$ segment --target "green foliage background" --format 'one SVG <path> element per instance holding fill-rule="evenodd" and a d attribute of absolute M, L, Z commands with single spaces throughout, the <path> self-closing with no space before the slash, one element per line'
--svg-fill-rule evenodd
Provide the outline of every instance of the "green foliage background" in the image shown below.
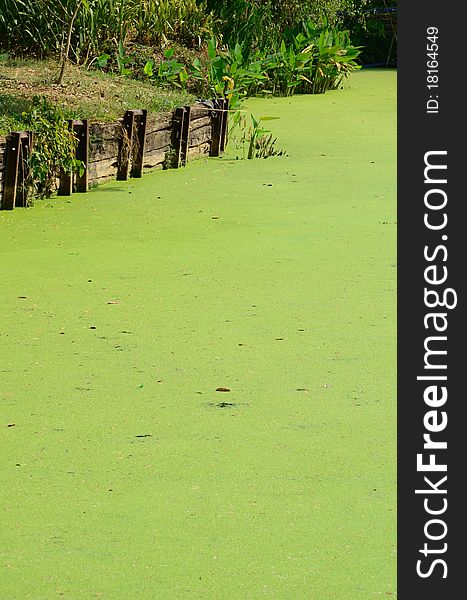
<path fill-rule="evenodd" d="M 335 23 L 343 12 L 349 15 L 361 15 L 364 9 L 373 5 L 379 6 L 394 5 L 394 0 L 274 0 L 202 0 L 87 0 L 83 5 L 78 16 L 72 46 L 75 60 L 83 62 L 93 54 L 101 53 L 121 42 L 125 44 L 129 42 L 159 46 L 175 41 L 188 47 L 199 47 L 214 35 L 230 46 L 238 42 L 263 49 L 267 46 L 278 42 L 287 29 L 296 28 L 301 21 L 311 19 L 317 24 L 324 22 Z M 50 55 L 59 52 L 64 42 L 66 26 L 78 0 L 0 0 L 0 48 L 5 51 L 13 51 L 36 56 Z"/>

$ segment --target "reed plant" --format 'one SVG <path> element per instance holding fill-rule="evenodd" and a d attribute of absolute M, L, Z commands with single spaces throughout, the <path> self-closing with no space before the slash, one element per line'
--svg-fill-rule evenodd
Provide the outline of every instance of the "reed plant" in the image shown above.
<path fill-rule="evenodd" d="M 214 20 L 207 8 L 205 0 L 88 0 L 77 18 L 72 37 L 71 52 L 76 62 L 86 62 L 91 55 L 95 56 L 114 48 L 120 43 L 125 45 L 130 42 L 152 45 L 162 45 L 174 40 L 189 47 L 201 45 L 213 35 Z M 2 50 L 29 56 L 43 57 L 58 54 L 66 41 L 67 26 L 79 0 L 0 0 L 0 46 Z"/>

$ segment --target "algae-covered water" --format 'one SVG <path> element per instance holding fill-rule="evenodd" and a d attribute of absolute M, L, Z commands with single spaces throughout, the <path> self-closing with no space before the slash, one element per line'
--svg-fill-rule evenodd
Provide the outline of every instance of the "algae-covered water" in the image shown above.
<path fill-rule="evenodd" d="M 249 101 L 255 115 L 281 117 L 268 124 L 289 156 L 253 161 L 234 161 L 235 147 L 226 158 L 195 161 L 184 170 L 153 173 L 137 181 L 108 184 L 89 194 L 37 203 L 32 209 L 0 214 L 1 279 L 0 448 L 1 453 L 0 598 L 6 600 L 92 599 L 307 600 L 365 600 L 395 596 L 395 289 L 396 285 L 395 116 L 395 72 L 355 73 L 344 89 L 318 96 Z"/>

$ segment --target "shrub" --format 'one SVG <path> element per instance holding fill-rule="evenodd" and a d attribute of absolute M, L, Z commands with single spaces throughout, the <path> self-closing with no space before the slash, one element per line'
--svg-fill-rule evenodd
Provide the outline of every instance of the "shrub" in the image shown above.
<path fill-rule="evenodd" d="M 34 96 L 31 109 L 23 114 L 23 120 L 24 126 L 34 132 L 34 145 L 29 159 L 30 177 L 28 184 L 30 196 L 48 198 L 55 191 L 57 179 L 61 169 L 68 172 L 78 170 L 82 172 L 83 166 L 82 162 L 76 160 L 75 155 L 77 140 L 73 132 L 69 130 L 68 123 L 62 110 L 58 107 L 48 102 L 46 98 Z"/>
<path fill-rule="evenodd" d="M 244 43 L 246 47 L 264 49 L 279 45 L 286 30 L 298 26 L 301 21 L 311 19 L 318 24 L 324 21 L 333 23 L 337 18 L 337 12 L 347 8 L 354 8 L 355 2 L 364 3 L 368 0 L 228 0 L 207 0 L 207 6 L 219 20 L 219 33 L 223 36 L 224 42 L 231 46 L 237 43 Z"/>

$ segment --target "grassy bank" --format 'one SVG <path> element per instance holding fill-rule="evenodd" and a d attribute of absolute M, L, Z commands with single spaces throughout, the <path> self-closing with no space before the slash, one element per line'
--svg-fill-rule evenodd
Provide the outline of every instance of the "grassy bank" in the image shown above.
<path fill-rule="evenodd" d="M 0 135 L 22 128 L 22 112 L 30 108 L 33 96 L 38 95 L 47 97 L 50 101 L 63 107 L 68 117 L 80 119 L 85 118 L 101 121 L 112 121 L 123 116 L 124 112 L 129 109 L 146 108 L 155 113 L 167 110 L 189 103 L 194 99 L 191 95 L 177 90 L 155 86 L 145 82 L 78 67 L 70 64 L 67 69 L 65 83 L 60 86 L 55 84 L 59 69 L 57 61 L 15 60 L 0 60 Z"/>

